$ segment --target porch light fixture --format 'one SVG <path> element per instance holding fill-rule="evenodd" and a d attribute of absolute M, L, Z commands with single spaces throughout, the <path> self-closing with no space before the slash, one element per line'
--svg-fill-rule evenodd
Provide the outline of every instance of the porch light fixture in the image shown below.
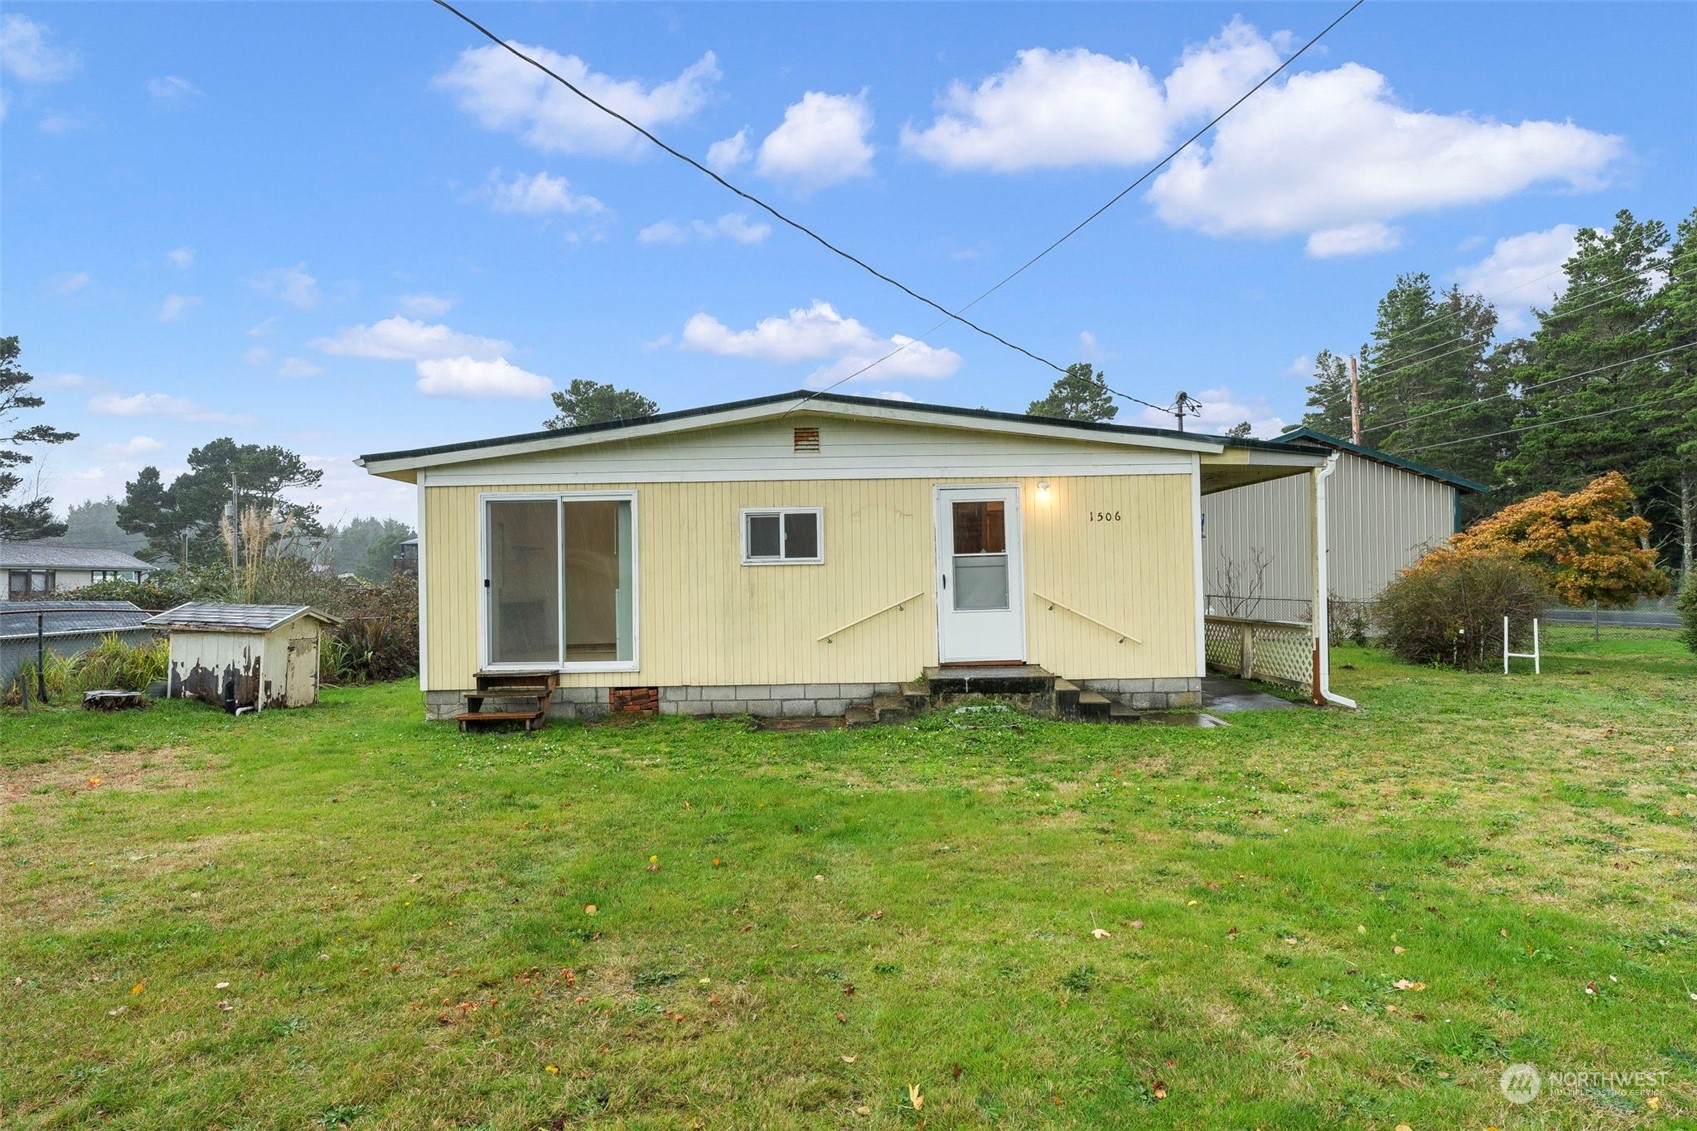
<path fill-rule="evenodd" d="M 1049 494 L 1050 487 L 1049 483 L 1046 479 L 1042 479 L 1038 483 L 1037 487 L 1040 497 L 1045 497 Z"/>

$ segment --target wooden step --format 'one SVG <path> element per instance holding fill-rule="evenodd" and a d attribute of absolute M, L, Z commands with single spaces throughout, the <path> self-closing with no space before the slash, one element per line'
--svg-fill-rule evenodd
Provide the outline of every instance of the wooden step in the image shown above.
<path fill-rule="evenodd" d="M 487 724 L 513 722 L 523 722 L 527 731 L 535 729 L 546 719 L 545 711 L 537 711 L 463 712 L 454 717 L 461 731 L 465 732 L 474 727 Z"/>

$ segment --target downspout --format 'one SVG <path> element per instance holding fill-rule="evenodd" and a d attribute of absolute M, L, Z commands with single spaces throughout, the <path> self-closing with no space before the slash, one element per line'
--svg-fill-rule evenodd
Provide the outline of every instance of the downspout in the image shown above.
<path fill-rule="evenodd" d="M 1327 530 L 1327 480 L 1335 471 L 1340 455 L 1334 451 L 1328 457 L 1324 466 L 1316 469 L 1313 475 L 1312 511 L 1313 591 L 1311 619 L 1315 645 L 1315 689 L 1320 702 L 1351 708 L 1358 707 L 1355 701 L 1333 693 L 1329 686 L 1329 598 Z"/>

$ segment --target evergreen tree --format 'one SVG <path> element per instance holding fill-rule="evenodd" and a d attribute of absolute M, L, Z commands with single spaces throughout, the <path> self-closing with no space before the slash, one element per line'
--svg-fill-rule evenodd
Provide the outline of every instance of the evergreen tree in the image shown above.
<path fill-rule="evenodd" d="M 1678 544 L 1677 559 L 1687 589 L 1697 590 L 1697 482 L 1697 208 L 1679 223 L 1666 265 L 1667 282 L 1656 293 L 1651 343 L 1666 371 L 1667 391 L 1675 397 L 1658 410 L 1650 425 L 1654 444 L 1672 451 L 1665 517 L 1661 507 L 1651 507 L 1652 519 L 1664 519 Z"/>
<path fill-rule="evenodd" d="M 576 379 L 571 382 L 566 390 L 553 392 L 552 400 L 559 413 L 545 422 L 544 427 L 552 431 L 617 420 L 632 420 L 654 415 L 658 409 L 656 402 L 634 391 L 584 379 Z"/>
<path fill-rule="evenodd" d="M 1308 388 L 1307 411 L 1301 421 L 1302 426 L 1342 439 L 1351 438 L 1351 413 L 1349 376 L 1347 359 L 1334 354 L 1328 349 L 1321 349 L 1315 358 L 1313 376 Z"/>
<path fill-rule="evenodd" d="M 1676 355 L 1649 358 L 1661 342 L 1657 318 L 1671 325 L 1689 297 L 1686 291 L 1666 300 L 1656 294 L 1669 232 L 1658 220 L 1640 222 L 1623 210 L 1611 230 L 1584 229 L 1577 235 L 1575 251 L 1564 266 L 1567 288 L 1550 309 L 1539 313 L 1540 324 L 1526 346 L 1526 363 L 1516 371 L 1523 431 L 1516 453 L 1502 461 L 1499 470 L 1521 496 L 1535 490 L 1571 491 L 1613 470 L 1623 473 L 1638 497 L 1635 507 L 1654 522 L 1649 539 L 1666 544 L 1672 533 L 1670 500 L 1675 497 L 1683 460 L 1678 449 L 1690 440 L 1690 398 L 1679 398 L 1681 380 L 1689 389 L 1690 373 L 1675 373 Z"/>
<path fill-rule="evenodd" d="M 1105 374 L 1097 374 L 1090 363 L 1078 363 L 1069 366 L 1065 374 L 1055 380 L 1047 396 L 1029 404 L 1026 415 L 1049 418 L 1103 422 L 1111 421 L 1119 411 L 1105 385 Z"/>
<path fill-rule="evenodd" d="M 187 541 L 187 561 L 217 561 L 224 555 L 218 527 L 232 496 L 232 476 L 243 512 L 252 508 L 264 513 L 291 520 L 295 535 L 319 534 L 324 531 L 316 518 L 319 506 L 284 500 L 283 492 L 318 486 L 324 472 L 309 467 L 300 455 L 279 446 L 239 445 L 229 438 L 221 438 L 189 452 L 187 471 L 165 486 L 156 467 L 144 467 L 135 479 L 126 484 L 124 501 L 117 510 L 121 529 L 147 535 L 148 545 L 142 556 L 155 560 L 166 557 L 182 562 Z"/>
<path fill-rule="evenodd" d="M 76 439 L 78 434 L 60 430 L 43 423 L 18 427 L 13 422 L 19 412 L 44 406 L 45 400 L 27 391 L 34 378 L 17 364 L 20 351 L 19 337 L 15 336 L 0 338 L 0 431 L 0 461 L 0 540 L 28 540 L 63 535 L 66 525 L 55 521 L 51 512 L 51 499 L 42 497 L 16 503 L 8 501 L 25 481 L 14 469 L 33 462 L 33 455 L 10 445 L 59 444 Z"/>

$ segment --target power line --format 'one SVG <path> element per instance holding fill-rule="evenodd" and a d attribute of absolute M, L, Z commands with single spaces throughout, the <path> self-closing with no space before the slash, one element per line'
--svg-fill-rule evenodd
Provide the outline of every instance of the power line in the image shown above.
<path fill-rule="evenodd" d="M 950 320 L 972 308 L 1044 258 L 1108 210 L 1175 159 L 1200 138 L 1286 69 L 1366 1 L 1356 1 L 1235 101 L 1124 188 L 1058 238 L 993 285 L 950 315 Z M 813 394 L 827 392 L 883 363 L 906 349 L 915 342 L 923 340 L 947 324 L 948 318 L 918 336 Z M 1102 387 L 1112 394 L 1141 405 L 1170 413 L 1173 408 L 1159 406 L 1114 390 L 1103 382 Z"/>
<path fill-rule="evenodd" d="M 596 99 L 549 67 L 503 40 L 445 0 L 432 1 L 453 14 L 502 49 L 551 78 L 591 105 L 633 129 L 668 154 L 684 162 L 791 228 L 810 238 L 831 252 L 922 303 L 944 314 L 947 321 L 958 322 L 974 331 L 1059 372 L 1066 372 L 1063 367 L 979 325 L 873 267 L 865 261 L 834 244 L 812 229 L 785 214 L 758 197 L 740 188 L 698 161 L 670 145 L 644 127 Z"/>
<path fill-rule="evenodd" d="M 1404 449 L 1397 454 L 1404 455 L 1486 439 L 1525 432 L 1539 428 L 1597 418 L 1637 409 L 1647 409 L 1685 397 L 1697 397 L 1697 392 L 1683 390 L 1665 397 L 1651 401 L 1618 406 L 1614 408 L 1550 421 L 1543 421 L 1519 427 Z"/>
<path fill-rule="evenodd" d="M 1562 382 L 1590 376 L 1610 370 L 1697 347 L 1697 342 L 1690 342 L 1608 364 L 1586 371 L 1557 377 L 1523 386 L 1484 398 L 1436 408 L 1420 413 L 1416 413 L 1388 424 L 1376 424 L 1374 430 L 1391 430 L 1414 421 L 1513 396 L 1522 396 L 1528 392 Z"/>

